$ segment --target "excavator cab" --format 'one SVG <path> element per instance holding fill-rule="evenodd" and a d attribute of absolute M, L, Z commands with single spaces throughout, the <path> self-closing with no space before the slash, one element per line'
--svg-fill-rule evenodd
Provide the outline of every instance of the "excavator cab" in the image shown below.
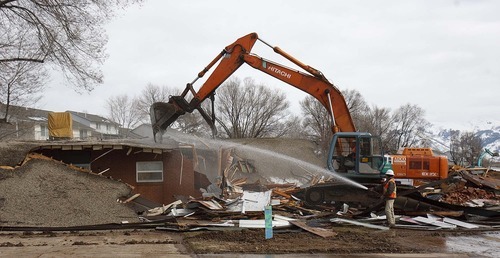
<path fill-rule="evenodd" d="M 361 183 L 365 182 L 368 183 L 379 181 L 383 174 L 385 166 L 385 161 L 382 149 L 381 139 L 368 133 L 352 132 L 337 132 L 332 138 L 329 152 L 327 165 L 329 170 L 339 173 L 346 177 Z"/>

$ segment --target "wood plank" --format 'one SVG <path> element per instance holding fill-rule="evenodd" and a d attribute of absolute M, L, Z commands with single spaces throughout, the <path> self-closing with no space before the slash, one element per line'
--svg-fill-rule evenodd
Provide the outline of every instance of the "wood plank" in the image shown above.
<path fill-rule="evenodd" d="M 307 225 L 304 221 L 292 220 L 289 221 L 289 222 L 294 225 L 309 232 L 324 238 L 333 237 L 337 235 L 337 233 L 327 229 L 315 227 L 311 227 Z"/>
<path fill-rule="evenodd" d="M 283 192 L 277 189 L 272 189 L 272 192 L 277 195 L 281 196 L 287 199 L 290 199 L 291 197 L 290 195 Z"/>
<path fill-rule="evenodd" d="M 127 203 L 135 199 L 141 195 L 138 193 L 136 194 L 135 194 L 129 198 L 124 201 L 123 203 Z"/>
<path fill-rule="evenodd" d="M 329 221 L 336 223 L 342 223 L 342 222 L 360 226 L 376 229 L 383 230 L 389 230 L 390 228 L 388 227 L 376 225 L 361 222 L 357 221 L 344 219 L 340 218 L 334 218 Z"/>

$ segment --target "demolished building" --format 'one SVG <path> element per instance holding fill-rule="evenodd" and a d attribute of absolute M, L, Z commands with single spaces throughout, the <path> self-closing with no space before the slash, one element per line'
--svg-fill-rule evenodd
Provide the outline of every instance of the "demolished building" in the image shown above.
<path fill-rule="evenodd" d="M 29 201 L 14 203 L 14 197 L 6 192 L 14 193 L 12 186 L 0 194 L 0 223 L 11 226 L 27 225 L 38 226 L 72 226 L 126 221 L 136 225 L 145 221 L 163 223 L 168 219 L 171 231 L 173 217 L 179 224 L 183 216 L 199 219 L 201 223 L 188 223 L 193 227 L 214 224 L 201 222 L 206 220 L 224 222 L 228 217 L 256 220 L 252 223 L 242 222 L 245 227 L 260 227 L 262 216 L 263 205 L 271 204 L 275 212 L 274 216 L 283 216 L 301 221 L 283 224 L 288 226 L 292 224 L 307 228 L 305 221 L 312 218 L 331 217 L 358 219 L 380 211 L 375 202 L 370 206 L 343 205 L 343 202 L 308 203 L 302 195 L 307 186 L 339 178 L 329 176 L 320 165 L 322 160 L 313 143 L 305 140 L 279 139 L 252 139 L 233 142 L 217 142 L 198 138 L 184 139 L 182 135 L 171 135 L 171 141 L 158 144 L 147 138 L 139 140 L 63 141 L 3 142 L 0 147 L 1 157 L 0 184 L 19 185 L 17 190 L 42 185 L 46 187 L 35 194 L 30 190 L 23 191 L 19 198 L 42 203 L 37 210 L 28 210 L 32 216 L 38 216 L 41 220 L 16 220 L 10 215 L 22 207 L 35 205 Z M 498 182 L 491 177 L 498 174 L 493 171 L 477 175 L 465 170 L 451 175 L 448 180 L 398 193 L 403 197 L 397 203 L 397 211 L 400 216 L 419 216 L 427 214 L 446 214 L 463 220 L 484 217 L 491 222 L 492 218 L 497 218 Z M 75 220 L 57 224 L 52 221 L 66 221 L 50 215 L 37 215 L 48 209 L 77 218 L 89 218 L 95 213 L 116 214 L 101 207 L 128 208 L 124 214 L 91 220 Z M 470 207 L 465 202 L 459 203 L 443 202 L 468 195 L 462 191 L 478 193 L 468 202 L 477 203 L 479 198 L 488 198 L 481 207 Z M 22 185 L 11 180 L 31 172 L 33 185 Z M 92 209 L 78 198 L 94 201 L 98 199 L 107 200 L 107 204 L 94 205 Z M 108 181 L 110 191 L 102 191 L 94 187 Z M 175 230 L 189 229 L 183 221 Z M 62 166 L 65 174 L 51 173 Z M 44 201 L 36 200 L 41 196 L 45 196 Z M 72 189 L 82 190 L 72 194 Z M 121 191 L 111 190 L 118 187 Z"/>

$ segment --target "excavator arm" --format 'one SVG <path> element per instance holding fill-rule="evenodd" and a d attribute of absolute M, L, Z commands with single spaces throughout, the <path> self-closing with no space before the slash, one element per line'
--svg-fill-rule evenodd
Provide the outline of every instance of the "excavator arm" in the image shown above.
<path fill-rule="evenodd" d="M 345 132 L 352 132 L 356 131 L 345 100 L 340 90 L 328 81 L 323 75 L 319 76 L 312 76 L 304 73 L 281 65 L 257 56 L 245 54 L 243 57 L 246 63 L 252 67 L 270 75 L 307 93 L 317 99 L 327 110 L 332 120 L 332 130 L 334 133 L 342 131 Z"/>
<path fill-rule="evenodd" d="M 192 82 L 188 84 L 180 96 L 171 96 L 168 103 L 158 102 L 152 105 L 150 111 L 153 133 L 157 142 L 157 133 L 161 134 L 180 116 L 195 109 L 199 111 L 215 133 L 214 117 L 209 117 L 200 106 L 203 101 L 212 96 L 215 90 L 236 71 L 239 67 L 245 63 L 256 69 L 268 74 L 313 96 L 326 108 L 331 118 L 333 132 L 355 132 L 355 127 L 344 98 L 339 89 L 329 82 L 321 72 L 299 61 L 277 47 L 273 47 L 260 39 L 256 33 L 250 33 L 224 48 L 197 76 Z M 305 70 L 305 72 L 298 71 L 260 57 L 250 52 L 257 40 L 262 42 L 279 54 Z M 220 62 L 197 92 L 192 86 L 198 79 L 203 77 L 217 62 Z M 185 98 L 190 92 L 193 96 L 189 103 Z"/>

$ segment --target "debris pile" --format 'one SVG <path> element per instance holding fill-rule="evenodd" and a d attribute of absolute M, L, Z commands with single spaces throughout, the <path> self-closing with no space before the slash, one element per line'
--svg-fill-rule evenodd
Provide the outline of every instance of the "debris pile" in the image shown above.
<path fill-rule="evenodd" d="M 477 170 L 468 170 L 464 168 L 460 168 L 450 174 L 450 176 L 446 181 L 434 190 L 438 192 L 438 199 L 440 202 L 468 207 L 484 207 L 486 208 L 500 205 L 500 195 L 498 195 L 498 190 L 500 190 L 500 180 L 495 178 L 499 172 L 495 171 L 487 171 L 490 173 L 477 173 Z"/>
<path fill-rule="evenodd" d="M 495 203 L 496 200 L 497 204 L 499 199 L 500 201 L 500 197 L 493 192 L 489 192 L 483 189 L 465 186 L 459 189 L 454 189 L 453 191 L 446 194 L 442 196 L 441 201 L 447 203 L 458 205 L 461 205 L 473 207 L 478 206 L 478 204 L 474 204 L 475 200 L 486 199 L 490 200 L 491 203 Z"/>
<path fill-rule="evenodd" d="M 158 207 L 144 212 L 141 219 L 148 222 L 169 218 L 175 218 L 175 220 L 158 227 L 159 230 L 186 231 L 214 228 L 223 229 L 236 228 L 266 228 L 266 223 L 264 211 L 267 205 L 272 207 L 272 225 L 273 229 L 298 228 L 325 238 L 336 236 L 334 225 L 353 225 L 382 230 L 390 229 L 385 225 L 385 218 L 382 201 L 371 206 L 364 206 L 348 203 L 326 203 L 312 205 L 303 200 L 303 194 L 305 189 L 292 183 L 280 184 L 271 184 L 247 183 L 243 180 L 227 179 L 219 184 L 223 187 L 211 194 L 206 191 L 203 198 L 198 198 L 178 196 L 178 201 L 162 207 Z M 498 197 L 494 191 L 479 188 L 465 178 L 474 178 L 478 175 L 468 175 L 464 177 L 455 174 L 440 184 L 433 182 L 434 187 L 413 188 L 413 191 L 402 191 L 403 198 L 410 199 L 414 196 L 421 197 L 413 199 L 420 202 L 420 207 L 411 210 L 407 210 L 396 207 L 397 215 L 397 228 L 430 230 L 441 229 L 469 229 L 492 230 L 499 227 L 498 220 L 500 213 L 493 210 L 500 208 Z M 481 218 L 481 210 L 466 210 L 464 205 L 471 203 L 479 203 L 480 199 L 485 205 L 483 209 L 492 208 L 490 213 L 485 213 L 487 217 Z M 440 198 L 436 201 L 432 196 L 431 192 L 439 192 Z M 315 179 L 315 184 L 324 183 Z M 456 211 L 456 207 L 463 210 Z"/>
<path fill-rule="evenodd" d="M 200 196 L 176 196 L 177 201 L 160 207 L 149 206 L 139 193 L 132 195 L 130 186 L 42 156 L 32 155 L 21 166 L 14 168 L 0 167 L 0 226 L 66 227 L 128 222 L 132 226 L 141 227 L 145 225 L 164 230 L 186 231 L 210 228 L 266 228 L 265 208 L 272 207 L 272 221 L 266 223 L 275 229 L 288 228 L 304 230 L 325 238 L 335 236 L 334 225 L 344 224 L 386 230 L 383 203 L 379 194 L 363 189 L 361 185 L 344 183 L 307 169 L 300 181 L 271 182 L 262 175 L 271 173 L 261 172 L 261 166 L 231 151 L 221 151 L 220 172 L 215 181 L 205 189 L 201 189 Z M 498 171 L 484 171 L 461 169 L 449 174 L 448 178 L 416 187 L 399 185 L 395 206 L 398 217 L 397 226 L 405 228 L 431 229 L 442 228 L 450 229 L 463 228 L 469 229 L 498 227 L 500 208 Z M 334 199 L 323 198 L 326 191 L 309 191 L 313 187 L 333 184 L 336 194 L 328 195 Z M 344 200 L 345 194 L 359 197 L 355 200 Z M 253 154 L 253 158 L 261 157 Z M 270 165 L 263 168 L 269 169 Z"/>
<path fill-rule="evenodd" d="M 51 227 L 62 227 L 116 223 L 120 223 L 124 221 L 135 222 L 139 221 L 135 212 L 128 207 L 117 202 L 118 198 L 129 195 L 131 191 L 130 187 L 126 184 L 87 172 L 81 171 L 57 161 L 38 155 L 31 155 L 22 166 L 11 169 L 0 168 L 0 226 L 28 226 Z"/>

